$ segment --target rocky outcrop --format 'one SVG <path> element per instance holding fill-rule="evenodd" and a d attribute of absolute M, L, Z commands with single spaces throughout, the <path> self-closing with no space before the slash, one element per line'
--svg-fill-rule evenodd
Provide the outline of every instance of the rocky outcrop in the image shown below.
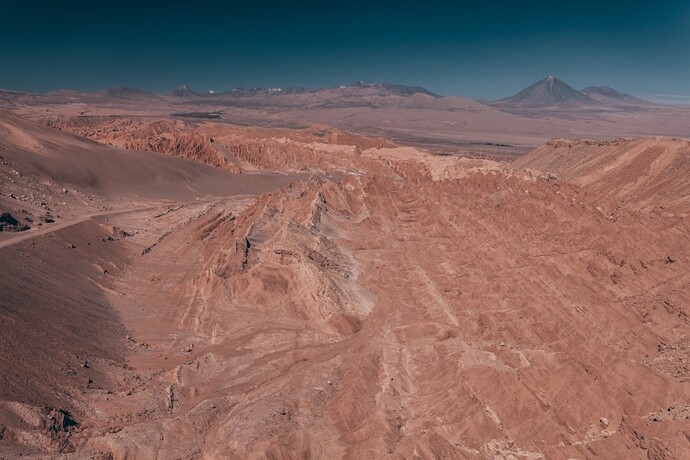
<path fill-rule="evenodd" d="M 25 224 L 21 224 L 18 220 L 9 213 L 5 212 L 0 214 L 0 232 L 17 232 L 29 230 L 29 226 Z"/>
<path fill-rule="evenodd" d="M 235 173 L 240 173 L 239 168 L 225 158 L 213 146 L 209 138 L 196 132 L 181 121 L 137 119 L 132 118 L 90 117 L 78 117 L 56 121 L 48 121 L 49 126 L 103 143 L 125 149 L 150 151 L 183 158 L 217 167 Z"/>
<path fill-rule="evenodd" d="M 549 142 L 512 164 L 519 169 L 528 168 L 542 172 L 553 173 L 562 179 L 578 185 L 595 201 L 621 211 L 655 211 L 663 213 L 686 213 L 690 203 L 690 183 L 687 179 L 690 175 L 690 141 L 676 138 L 657 138 L 647 137 L 618 139 L 610 141 L 557 139 Z"/>

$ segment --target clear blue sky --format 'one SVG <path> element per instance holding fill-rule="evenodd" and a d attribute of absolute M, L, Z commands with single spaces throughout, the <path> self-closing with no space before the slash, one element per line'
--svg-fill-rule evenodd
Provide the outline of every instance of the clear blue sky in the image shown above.
<path fill-rule="evenodd" d="M 400 2 L 256 2 L 168 1 L 59 1 L 4 0 L 0 6 L 0 88 L 40 92 L 63 88 L 91 91 L 122 84 L 152 91 L 166 91 L 182 83 L 199 91 L 244 86 L 286 87 L 291 85 L 318 88 L 362 80 L 421 85 L 439 94 L 491 99 L 507 96 L 547 75 L 555 75 L 579 89 L 591 85 L 608 85 L 625 92 L 645 96 L 660 94 L 690 96 L 690 1 L 548 1 Z"/>

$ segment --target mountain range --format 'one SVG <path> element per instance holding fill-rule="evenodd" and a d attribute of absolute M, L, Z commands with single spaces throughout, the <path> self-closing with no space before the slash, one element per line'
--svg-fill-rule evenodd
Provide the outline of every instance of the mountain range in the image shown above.
<path fill-rule="evenodd" d="M 177 97 L 246 97 L 306 94 L 321 94 L 335 91 L 351 95 L 364 93 L 368 95 L 383 96 L 394 96 L 409 97 L 419 93 L 436 98 L 442 97 L 420 86 L 414 86 L 384 83 L 370 83 L 363 81 L 358 81 L 348 86 L 343 85 L 335 87 L 311 90 L 303 87 L 292 86 L 285 88 L 271 88 L 255 87 L 249 88 L 239 87 L 224 91 L 209 90 L 201 94 L 194 91 L 186 85 L 181 85 L 166 93 L 165 95 Z M 103 91 L 113 92 L 117 95 L 122 92 L 122 88 L 115 88 Z"/>
<path fill-rule="evenodd" d="M 126 101 L 169 99 L 183 99 L 191 103 L 195 101 L 215 100 L 223 104 L 230 104 L 285 107 L 289 106 L 333 108 L 358 107 L 376 107 L 393 104 L 408 108 L 422 108 L 441 110 L 467 109 L 468 105 L 478 104 L 508 112 L 538 110 L 557 110 L 588 109 L 599 110 L 611 108 L 628 110 L 649 108 L 653 103 L 617 91 L 607 86 L 590 86 L 579 91 L 556 77 L 549 76 L 525 88 L 514 95 L 500 100 L 483 102 L 452 96 L 442 96 L 420 86 L 359 81 L 349 85 L 315 89 L 292 86 L 286 88 L 238 87 L 230 90 L 197 92 L 186 85 L 181 85 L 165 93 L 154 93 L 135 88 L 124 86 L 109 88 L 93 93 L 64 90 L 49 92 L 47 96 L 78 98 L 93 101 L 94 97 Z M 9 100 L 26 96 L 39 96 L 20 92 L 0 90 L 0 96 Z"/>
<path fill-rule="evenodd" d="M 549 76 L 531 85 L 512 96 L 499 100 L 491 102 L 490 105 L 499 109 L 538 109 L 553 108 L 562 109 L 585 108 L 595 108 L 600 106 L 619 107 L 642 106 L 652 104 L 649 102 L 617 91 L 607 86 L 591 86 L 579 91 L 561 80 L 553 76 Z"/>

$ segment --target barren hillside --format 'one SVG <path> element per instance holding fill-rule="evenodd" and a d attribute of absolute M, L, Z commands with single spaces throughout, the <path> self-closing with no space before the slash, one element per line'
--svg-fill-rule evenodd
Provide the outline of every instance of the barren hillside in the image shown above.
<path fill-rule="evenodd" d="M 337 142 L 315 142 L 311 131 L 253 131 L 255 150 L 236 150 L 251 137 L 246 130 L 221 134 L 208 125 L 204 134 L 254 168 L 329 172 L 312 176 L 282 176 L 282 187 L 237 196 L 234 191 L 184 202 L 179 197 L 124 212 L 88 218 L 53 233 L 40 234 L 0 249 L 6 272 L 1 299 L 3 333 L 20 346 L 5 347 L 0 354 L 6 373 L 2 381 L 0 454 L 106 458 L 651 458 L 684 458 L 689 452 L 688 392 L 689 183 L 683 180 L 688 141 L 649 138 L 609 142 L 553 141 L 512 165 L 431 154 L 336 132 Z M 137 155 L 164 163 L 207 169 L 228 178 L 251 178 L 258 173 L 233 175 L 179 159 L 91 145 L 93 155 Z M 13 136 L 27 145 L 52 132 L 56 139 L 79 139 L 17 122 Z M 128 176 L 117 179 L 126 188 Z"/>
<path fill-rule="evenodd" d="M 690 194 L 688 179 L 690 175 L 690 143 L 687 139 L 669 138 L 632 138 L 609 141 L 579 140 L 553 140 L 513 163 L 518 168 L 530 168 L 556 174 L 563 179 L 578 185 L 596 200 L 609 200 L 618 207 L 628 211 L 659 209 L 673 209 L 685 214 L 690 207 Z"/>

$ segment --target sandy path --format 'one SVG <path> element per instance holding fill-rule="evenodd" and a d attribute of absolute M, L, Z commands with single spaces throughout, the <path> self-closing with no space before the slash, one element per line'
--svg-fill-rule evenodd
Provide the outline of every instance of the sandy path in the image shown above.
<path fill-rule="evenodd" d="M 162 203 L 158 205 L 139 207 L 135 207 L 105 212 L 85 214 L 62 222 L 50 225 L 46 225 L 41 228 L 34 228 L 18 234 L 10 238 L 0 242 L 0 249 L 14 245 L 27 240 L 73 226 L 94 218 L 100 217 L 120 215 L 132 212 L 137 212 L 151 210 L 159 208 L 163 206 L 173 206 L 183 204 L 188 204 L 194 202 L 182 202 L 180 203 Z M 213 200 L 205 200 L 202 202 L 208 202 Z"/>

